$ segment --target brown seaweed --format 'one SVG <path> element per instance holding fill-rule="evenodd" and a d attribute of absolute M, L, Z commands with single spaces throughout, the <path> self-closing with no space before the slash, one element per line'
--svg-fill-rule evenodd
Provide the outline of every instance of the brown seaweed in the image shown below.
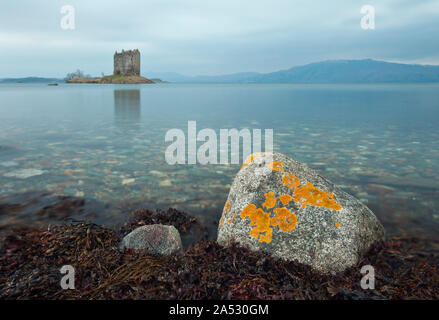
<path fill-rule="evenodd" d="M 121 238 L 115 231 L 90 223 L 75 223 L 68 225 L 54 227 L 50 230 L 24 231 L 2 238 L 0 252 L 0 299 L 337 299 L 439 299 L 439 242 L 404 236 L 390 238 L 384 243 L 374 246 L 357 265 L 336 276 L 318 274 L 308 267 L 297 263 L 277 260 L 262 252 L 252 252 L 237 245 L 225 248 L 211 241 L 201 241 L 190 245 L 182 255 L 159 256 L 131 251 L 120 252 L 117 248 Z M 186 215 L 171 210 L 155 212 L 147 210 L 138 211 L 124 227 L 121 234 L 125 233 L 139 225 L 151 223 L 171 223 L 182 232 L 188 232 L 197 221 Z M 376 282 L 374 290 L 363 290 L 360 285 L 361 266 L 369 264 L 375 267 Z M 61 275 L 60 268 L 67 264 L 74 266 L 76 273 L 74 290 L 63 290 L 60 285 Z"/>

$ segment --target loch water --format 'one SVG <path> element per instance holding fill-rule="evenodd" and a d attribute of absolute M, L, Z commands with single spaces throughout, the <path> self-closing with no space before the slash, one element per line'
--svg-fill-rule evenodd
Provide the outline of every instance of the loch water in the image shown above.
<path fill-rule="evenodd" d="M 369 206 L 381 220 L 390 234 L 423 235 L 438 239 L 439 227 L 439 84 L 170 84 L 136 85 L 62 84 L 57 86 L 18 83 L 0 85 L 0 233 L 20 227 L 42 227 L 68 219 L 88 220 L 116 227 L 136 208 L 179 208 L 197 217 L 210 227 L 212 239 L 231 184 L 241 164 L 189 164 L 169 165 L 165 160 L 165 152 L 170 143 L 165 141 L 166 131 L 175 128 L 187 132 L 188 121 L 196 121 L 197 129 L 210 128 L 219 134 L 220 129 L 274 129 L 274 151 L 283 153 L 306 164 Z"/>

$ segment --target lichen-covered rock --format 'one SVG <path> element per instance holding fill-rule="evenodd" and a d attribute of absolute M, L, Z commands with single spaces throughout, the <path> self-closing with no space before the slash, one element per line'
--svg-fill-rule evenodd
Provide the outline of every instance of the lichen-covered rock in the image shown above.
<path fill-rule="evenodd" d="M 153 253 L 163 255 L 167 255 L 184 251 L 183 250 L 180 235 L 177 229 L 173 226 L 155 224 L 138 227 L 123 238 L 120 244 L 120 249 L 130 248 L 147 250 Z"/>
<path fill-rule="evenodd" d="M 341 190 L 310 168 L 279 153 L 257 153 L 249 157 L 236 176 L 232 186 L 220 220 L 217 240 L 219 244 L 226 246 L 235 241 L 252 250 L 263 250 L 275 257 L 299 262 L 308 265 L 323 273 L 333 273 L 340 272 L 357 263 L 361 255 L 367 251 L 371 245 L 384 239 L 384 229 L 374 214 L 357 199 Z"/>

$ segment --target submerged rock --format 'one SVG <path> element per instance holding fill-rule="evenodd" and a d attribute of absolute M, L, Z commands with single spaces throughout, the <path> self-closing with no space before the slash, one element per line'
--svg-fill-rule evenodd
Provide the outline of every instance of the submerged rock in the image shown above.
<path fill-rule="evenodd" d="M 149 170 L 149 174 L 153 176 L 155 176 L 159 178 L 163 178 L 167 177 L 167 174 L 163 172 L 155 170 L 151 170 L 150 172 Z"/>
<path fill-rule="evenodd" d="M 127 248 L 148 250 L 153 253 L 163 255 L 167 255 L 183 251 L 182 244 L 179 232 L 174 226 L 156 224 L 152 225 L 147 225 L 139 227 L 134 230 L 123 238 L 119 247 L 121 249 Z"/>
<path fill-rule="evenodd" d="M 0 165 L 6 167 L 10 167 L 17 166 L 18 164 L 17 162 L 13 161 L 4 161 L 6 162 L 1 162 Z M 0 148 L 1 150 L 1 145 Z"/>
<path fill-rule="evenodd" d="M 341 190 L 308 167 L 281 154 L 258 153 L 250 156 L 236 176 L 232 186 L 220 221 L 217 240 L 219 244 L 226 246 L 236 242 L 252 250 L 263 250 L 275 257 L 306 264 L 323 273 L 333 273 L 340 272 L 357 263 L 362 255 L 367 252 L 371 245 L 384 239 L 384 229 L 374 214 L 357 199 Z"/>
<path fill-rule="evenodd" d="M 167 187 L 168 186 L 172 186 L 172 182 L 171 181 L 167 179 L 168 180 L 164 180 L 159 182 L 159 186 L 163 186 Z"/>
<path fill-rule="evenodd" d="M 126 178 L 128 179 L 123 179 L 122 181 L 122 185 L 134 184 L 133 183 L 135 182 L 135 178 Z"/>
<path fill-rule="evenodd" d="M 26 179 L 35 176 L 41 175 L 45 173 L 45 171 L 44 170 L 29 168 L 27 169 L 21 169 L 5 173 L 4 176 L 7 177 L 12 177 L 22 179 Z"/>

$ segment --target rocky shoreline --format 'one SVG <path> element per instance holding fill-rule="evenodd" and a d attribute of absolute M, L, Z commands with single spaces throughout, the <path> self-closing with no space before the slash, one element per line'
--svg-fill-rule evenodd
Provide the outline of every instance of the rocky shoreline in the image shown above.
<path fill-rule="evenodd" d="M 200 234 L 202 227 L 197 220 L 180 211 L 171 209 L 164 211 L 138 210 L 120 230 L 114 231 L 95 224 L 82 222 L 40 230 L 20 232 L 2 239 L 0 250 L 0 299 L 302 299 L 439 299 L 439 248 L 438 243 L 407 237 L 394 237 L 374 246 L 356 265 L 334 276 L 318 274 L 306 265 L 273 258 L 266 253 L 250 251 L 235 244 L 225 248 L 212 241 L 200 239 L 186 246 L 184 252 L 168 255 L 157 255 L 146 251 L 117 249 L 123 236 L 138 227 L 152 223 L 160 223 L 174 226 L 184 236 L 193 232 Z M 61 274 L 58 269 L 67 264 L 73 265 L 76 271 L 75 290 L 63 290 L 60 286 Z M 363 290 L 360 286 L 361 274 L 360 267 L 368 264 L 375 266 L 376 286 L 374 290 Z"/>
<path fill-rule="evenodd" d="M 246 160 L 235 178 L 219 222 L 217 241 L 209 241 L 208 227 L 184 212 L 174 209 L 152 211 L 145 209 L 135 210 L 130 218 L 117 231 L 85 221 L 54 227 L 49 226 L 46 230 L 26 229 L 2 238 L 0 250 L 0 298 L 9 299 L 433 299 L 439 298 L 439 242 L 401 235 L 386 238 L 384 228 L 372 211 L 352 196 L 343 191 L 310 168 L 281 154 L 255 153 Z M 75 290 L 65 290 L 60 287 L 60 268 L 66 265 L 73 267 L 75 272 Z M 375 285 L 370 288 L 360 286 L 363 266 L 374 269 Z"/>
<path fill-rule="evenodd" d="M 128 76 L 116 75 L 106 76 L 98 78 L 77 78 L 66 80 L 66 83 L 81 83 L 104 84 L 140 84 L 144 83 L 147 84 L 151 84 L 155 83 L 155 82 L 147 78 L 140 76 L 132 75 Z"/>

